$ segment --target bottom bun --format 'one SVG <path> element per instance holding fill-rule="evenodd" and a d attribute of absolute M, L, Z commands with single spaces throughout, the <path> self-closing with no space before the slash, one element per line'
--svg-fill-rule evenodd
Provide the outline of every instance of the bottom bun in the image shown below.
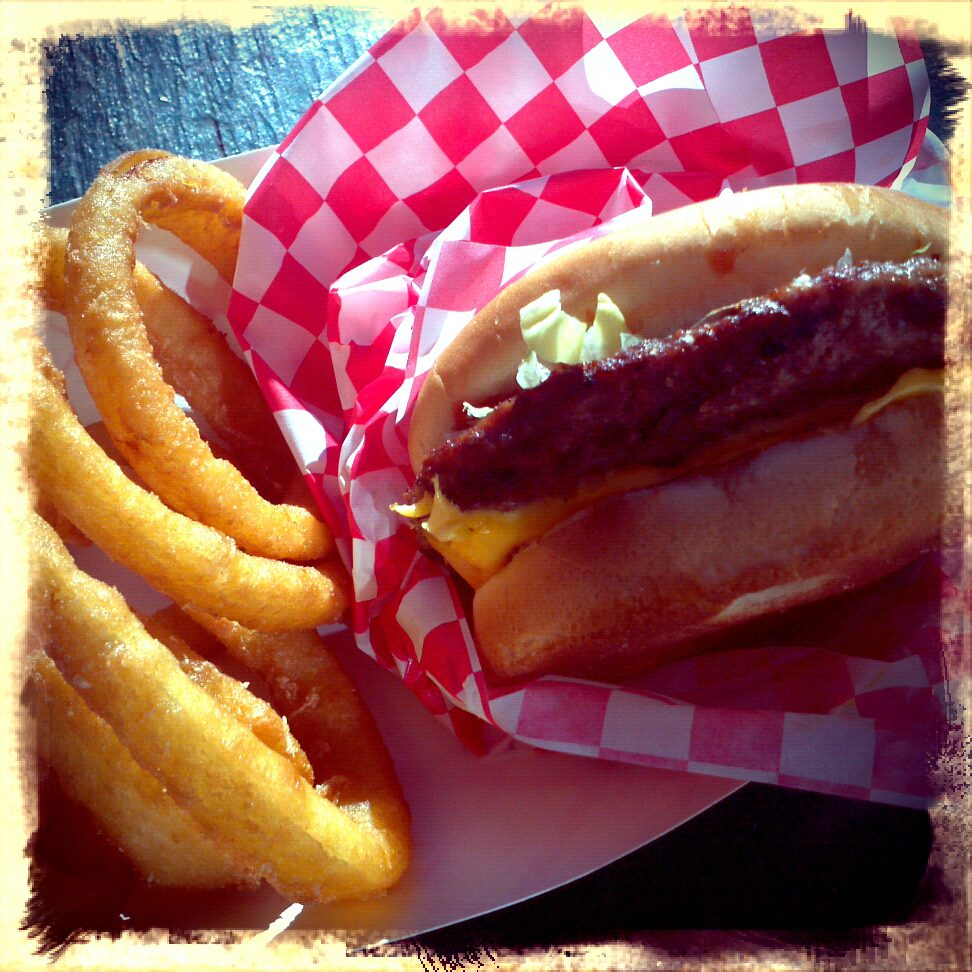
<path fill-rule="evenodd" d="M 476 592 L 473 607 L 475 633 L 483 663 L 494 677 L 504 680 L 558 674 L 618 680 L 699 651 L 698 642 L 738 624 L 870 583 L 937 545 L 944 509 L 944 436 L 940 396 L 921 396 L 889 407 L 863 425 L 823 431 L 651 489 L 616 496 L 573 517 L 516 554 L 509 565 Z"/>

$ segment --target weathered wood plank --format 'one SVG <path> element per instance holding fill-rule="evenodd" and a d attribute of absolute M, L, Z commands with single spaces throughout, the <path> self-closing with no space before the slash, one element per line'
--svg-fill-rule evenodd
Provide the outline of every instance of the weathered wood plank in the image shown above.
<path fill-rule="evenodd" d="M 152 146 L 208 160 L 272 144 L 283 138 L 314 99 L 387 29 L 389 22 L 367 12 L 342 8 L 293 8 L 267 23 L 236 31 L 218 24 L 191 21 L 153 29 L 119 22 L 116 34 L 64 37 L 46 47 L 48 112 L 51 129 L 51 203 L 77 197 L 86 189 L 101 166 L 127 150 Z"/>

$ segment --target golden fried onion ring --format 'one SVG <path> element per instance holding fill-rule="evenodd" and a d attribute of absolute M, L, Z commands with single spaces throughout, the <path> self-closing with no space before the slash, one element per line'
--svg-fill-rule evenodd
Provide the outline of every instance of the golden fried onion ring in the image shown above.
<path fill-rule="evenodd" d="M 227 712 L 245 726 L 268 747 L 288 759 L 307 782 L 314 785 L 314 774 L 306 755 L 293 735 L 285 720 L 267 703 L 250 692 L 243 684 L 226 674 L 212 663 L 199 655 L 166 622 L 165 616 L 161 612 L 147 619 L 139 618 L 148 633 L 173 653 L 187 677 L 202 688 Z"/>
<path fill-rule="evenodd" d="M 225 338 L 210 321 L 162 283 L 139 261 L 132 270 L 135 292 L 152 349 L 166 381 L 203 419 L 230 451 L 233 463 L 261 490 L 277 499 L 287 486 L 294 467 L 293 458 L 248 366 L 231 350 Z M 38 241 L 38 253 L 41 275 L 41 296 L 46 308 L 65 315 L 65 260 L 68 230 L 41 226 Z"/>
<path fill-rule="evenodd" d="M 147 633 L 117 591 L 79 571 L 56 533 L 34 513 L 31 522 L 32 595 L 37 603 L 51 605 L 49 653 L 63 676 L 94 713 L 106 721 L 137 763 L 163 785 L 175 803 L 188 813 L 204 833 L 283 894 L 301 902 L 367 896 L 383 892 L 401 876 L 411 854 L 407 835 L 383 828 L 367 801 L 342 808 L 307 783 L 289 760 L 266 746 L 185 675 L 174 655 Z"/>
<path fill-rule="evenodd" d="M 331 653 L 325 650 L 318 635 L 313 631 L 277 633 L 249 630 L 224 618 L 219 618 L 189 607 L 185 612 L 226 647 L 229 654 L 263 676 L 269 684 L 274 708 L 284 717 L 302 744 L 314 770 L 318 787 L 340 806 L 358 805 L 370 797 L 370 812 L 380 829 L 405 835 L 409 832 L 408 812 L 401 795 L 392 764 L 370 715 L 357 696 L 352 681 Z M 195 644 L 197 636 L 186 631 Z"/>
<path fill-rule="evenodd" d="M 347 603 L 345 574 L 339 564 L 297 565 L 244 554 L 230 538 L 167 508 L 157 497 L 133 483 L 91 438 L 72 411 L 64 393 L 63 379 L 42 347 L 35 345 L 35 380 L 32 388 L 29 461 L 32 476 L 43 498 L 114 559 L 145 577 L 154 586 L 180 604 L 192 604 L 250 626 L 273 630 L 303 629 L 338 620 Z"/>
<path fill-rule="evenodd" d="M 142 219 L 167 229 L 211 262 L 229 282 L 232 278 L 241 225 L 244 189 L 236 179 L 212 166 L 154 151 L 129 154 L 104 168 L 75 209 L 67 247 L 65 273 L 65 307 L 79 367 L 92 396 L 120 451 L 144 481 L 171 507 L 234 538 L 243 550 L 267 557 L 304 561 L 320 558 L 332 547 L 331 536 L 322 522 L 306 507 L 269 504 L 231 464 L 215 458 L 190 419 L 180 410 L 152 352 L 134 278 L 135 242 Z"/>
<path fill-rule="evenodd" d="M 32 703 L 38 729 L 38 749 L 57 774 L 64 792 L 91 811 L 115 844 L 123 849 L 141 876 L 162 886 L 201 889 L 256 885 L 256 872 L 247 876 L 242 866 L 200 830 L 191 817 L 172 801 L 162 784 L 138 765 L 105 721 L 93 713 L 65 680 L 47 654 L 40 652 L 31 658 Z"/>

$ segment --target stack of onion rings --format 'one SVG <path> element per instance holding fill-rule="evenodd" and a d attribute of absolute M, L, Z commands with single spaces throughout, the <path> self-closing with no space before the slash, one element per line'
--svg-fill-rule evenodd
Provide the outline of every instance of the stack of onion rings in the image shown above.
<path fill-rule="evenodd" d="M 42 497 L 112 558 L 135 571 L 179 604 L 192 604 L 250 626 L 273 630 L 302 629 L 336 621 L 347 604 L 344 570 L 335 562 L 303 566 L 242 553 L 232 539 L 165 506 L 159 498 L 132 482 L 87 433 L 74 414 L 63 391 L 63 379 L 42 347 L 35 350 L 36 378 L 32 389 L 29 468 Z"/>
<path fill-rule="evenodd" d="M 166 823 L 170 839 L 187 837 L 197 850 L 200 834 L 232 861 L 233 884 L 263 879 L 298 902 L 367 896 L 382 892 L 399 878 L 409 859 L 408 813 L 376 729 L 347 680 L 317 685 L 314 704 L 344 725 L 350 713 L 370 730 L 357 736 L 357 758 L 345 759 L 339 735 L 333 772 L 347 781 L 339 794 L 326 786 L 317 789 L 306 779 L 300 761 L 267 745 L 240 711 L 241 685 L 229 705 L 224 691 L 190 676 L 173 653 L 148 633 L 117 591 L 79 571 L 56 533 L 34 513 L 31 523 L 32 601 L 45 620 L 33 639 L 44 647 L 33 663 L 54 728 L 59 718 L 67 728 L 85 727 L 105 769 L 116 756 L 131 787 L 136 779 L 143 785 L 132 788 L 153 824 Z M 225 863 L 218 854 L 196 864 L 195 884 L 226 878 Z M 318 640 L 314 653 L 336 665 Z M 158 851 L 141 846 L 142 865 Z M 89 712 L 79 710 L 72 691 Z M 128 847 L 130 835 L 119 826 Z M 162 794 L 143 774 L 158 782 Z M 326 749 L 330 740 L 316 741 Z"/>
<path fill-rule="evenodd" d="M 31 656 L 32 701 L 37 724 L 39 751 L 56 771 L 62 787 L 73 799 L 89 808 L 116 844 L 122 847 L 140 874 L 161 886 L 201 889 L 256 885 L 252 878 L 246 878 L 228 855 L 200 830 L 188 814 L 172 801 L 163 784 L 136 762 L 105 721 L 89 709 L 44 652 Z"/>
<path fill-rule="evenodd" d="M 32 617 L 31 685 L 41 750 L 69 796 L 88 807 L 147 880 L 180 888 L 256 887 L 262 879 L 299 902 L 381 894 L 399 878 L 410 858 L 409 814 L 381 736 L 347 676 L 311 628 L 339 620 L 348 605 L 349 581 L 302 482 L 251 373 L 210 323 L 134 259 L 135 236 L 143 219 L 174 232 L 230 280 L 238 250 L 243 191 L 239 183 L 213 167 L 150 151 L 128 155 L 104 170 L 75 213 L 71 233 L 43 229 L 40 240 L 41 294 L 47 308 L 67 315 L 80 369 L 104 421 L 84 429 L 68 402 L 64 379 L 41 344 L 35 344 L 28 462 L 34 503 L 54 525 L 35 512 L 31 519 Z M 119 593 L 77 569 L 58 535 L 92 542 L 180 604 L 143 621 L 132 614 Z M 265 682 L 269 704 L 213 663 L 219 653 Z M 178 392 L 228 449 L 208 444 L 174 399 Z"/>
<path fill-rule="evenodd" d="M 128 155 L 105 167 L 75 209 L 66 251 L 64 305 L 79 367 L 89 390 L 119 450 L 135 470 L 167 505 L 234 538 L 243 550 L 265 557 L 302 561 L 319 559 L 331 549 L 331 539 L 325 526 L 308 508 L 267 502 L 231 463 L 216 458 L 190 419 L 180 409 L 152 351 L 133 273 L 137 233 L 144 219 L 170 231 L 215 266 L 226 279 L 231 281 L 238 247 L 244 197 L 242 184 L 215 167 L 150 150 Z"/>

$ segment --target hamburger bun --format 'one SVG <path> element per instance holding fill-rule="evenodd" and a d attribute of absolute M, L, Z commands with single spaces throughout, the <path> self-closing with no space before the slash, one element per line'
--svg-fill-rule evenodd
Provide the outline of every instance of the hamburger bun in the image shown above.
<path fill-rule="evenodd" d="M 936 544 L 942 521 L 943 449 L 941 396 L 924 394 L 895 401 L 863 423 L 804 421 L 755 431 L 750 440 L 761 445 L 678 471 L 667 482 L 598 500 L 516 551 L 508 563 L 474 592 L 473 631 L 484 663 L 496 678 L 522 678 L 554 673 L 617 679 L 689 653 L 700 638 L 744 621 L 857 587 L 890 572 Z M 664 338 L 694 324 L 713 310 L 781 288 L 802 273 L 814 274 L 837 263 L 849 249 L 853 261 L 904 262 L 917 251 L 941 260 L 947 252 L 948 212 L 891 190 L 848 184 L 775 187 L 731 195 L 625 224 L 616 232 L 564 250 L 535 268 L 497 295 L 438 357 L 418 396 L 409 432 L 409 458 L 418 475 L 427 457 L 458 431 L 462 404 L 496 401 L 517 394 L 516 369 L 528 351 L 520 330 L 519 310 L 547 291 L 559 288 L 565 312 L 590 321 L 598 293 L 608 293 L 624 314 L 627 329 L 644 338 Z"/>

